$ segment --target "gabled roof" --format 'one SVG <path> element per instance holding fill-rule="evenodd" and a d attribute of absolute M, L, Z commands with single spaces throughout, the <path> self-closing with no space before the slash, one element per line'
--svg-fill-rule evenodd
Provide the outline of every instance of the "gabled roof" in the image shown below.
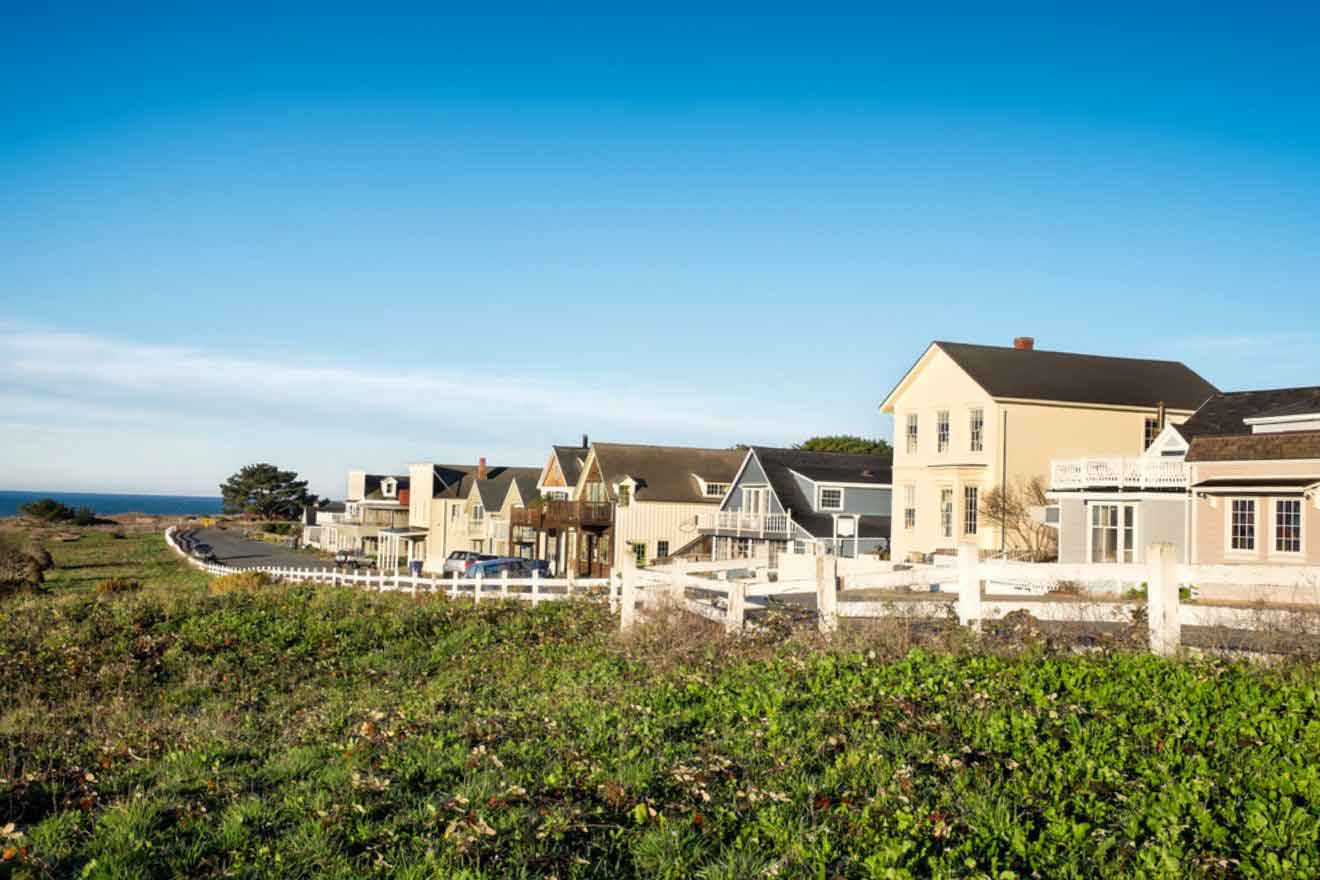
<path fill-rule="evenodd" d="M 697 480 L 697 476 L 708 482 L 732 482 L 744 457 L 744 452 L 736 449 L 719 449 L 604 443 L 594 443 L 592 449 L 604 480 L 612 493 L 614 486 L 630 477 L 637 482 L 635 498 L 640 501 L 688 502 L 718 504 L 721 499 L 705 496 Z"/>
<path fill-rule="evenodd" d="M 1300 460 L 1320 459 L 1320 431 L 1298 431 L 1291 432 L 1226 435 L 1203 434 L 1193 438 L 1186 458 L 1188 462 Z"/>
<path fill-rule="evenodd" d="M 792 449 L 752 446 L 749 453 L 755 455 L 781 505 L 792 512 L 793 521 L 818 538 L 833 535 L 833 515 L 814 513 L 814 499 L 808 498 L 792 475 L 794 471 L 817 483 L 866 483 L 884 487 L 892 483 L 892 465 L 886 456 L 815 452 Z M 862 537 L 890 537 L 889 517 L 863 516 L 861 524 Z"/>
<path fill-rule="evenodd" d="M 580 446 L 562 445 L 553 445 L 552 454 L 557 462 L 567 487 L 575 486 L 580 476 L 583 464 L 588 454 L 589 450 Z"/>
<path fill-rule="evenodd" d="M 943 341 L 935 341 L 885 400 L 886 406 L 913 373 L 923 367 L 932 348 L 941 350 L 992 398 L 1148 408 L 1154 409 L 1163 403 L 1167 409 L 1193 411 L 1218 391 L 1214 386 L 1181 362 L 1104 356 Z"/>
<path fill-rule="evenodd" d="M 477 480 L 474 476 L 469 479 L 475 486 L 482 505 L 487 510 L 498 510 L 502 508 L 510 487 L 515 481 L 519 481 L 520 489 L 530 480 L 534 497 L 535 486 L 540 474 L 540 468 L 524 467 L 488 467 L 486 479 Z M 528 495 L 524 494 L 524 500 L 529 500 Z"/>
<path fill-rule="evenodd" d="M 1320 386 L 1240 391 L 1214 394 L 1182 425 L 1176 426 L 1179 433 L 1189 441 L 1198 436 L 1209 435 L 1232 435 L 1248 433 L 1250 429 L 1244 419 L 1288 415 L 1301 415 L 1320 410 Z"/>

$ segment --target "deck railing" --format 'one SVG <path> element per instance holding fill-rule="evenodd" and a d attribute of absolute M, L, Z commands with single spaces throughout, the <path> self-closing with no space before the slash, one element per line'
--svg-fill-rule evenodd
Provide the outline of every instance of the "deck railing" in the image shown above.
<path fill-rule="evenodd" d="M 718 511 L 703 519 L 702 526 L 723 533 L 728 533 L 743 536 L 787 536 L 791 530 L 792 514 L 759 513 L 729 510 L 731 511 Z"/>
<path fill-rule="evenodd" d="M 1118 489 L 1180 489 L 1188 486 L 1188 472 L 1184 461 L 1141 457 L 1133 458 L 1105 457 L 1101 458 L 1057 459 L 1051 461 L 1051 488 L 1055 490 L 1069 490 L 1093 488 Z"/>

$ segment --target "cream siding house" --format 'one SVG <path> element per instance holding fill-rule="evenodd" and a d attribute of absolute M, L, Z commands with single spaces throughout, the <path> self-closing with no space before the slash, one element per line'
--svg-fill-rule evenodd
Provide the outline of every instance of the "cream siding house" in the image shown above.
<path fill-rule="evenodd" d="M 477 465 L 438 465 L 426 462 L 409 465 L 412 484 L 408 507 L 410 533 L 422 535 L 413 557 L 423 560 L 423 571 L 440 573 L 447 557 L 456 550 L 505 555 L 511 553 L 508 513 L 511 508 L 534 497 L 538 468 L 490 466 L 482 458 Z M 430 487 L 424 496 L 421 486 Z"/>
<path fill-rule="evenodd" d="M 745 456 L 739 450 L 598 443 L 592 445 L 578 488 L 579 495 L 586 491 L 585 476 L 597 469 L 616 511 L 612 534 L 614 564 L 628 553 L 641 565 L 669 557 L 708 540 L 701 532 L 702 518 L 717 508 Z"/>
<path fill-rule="evenodd" d="M 1021 337 L 1010 348 L 933 341 L 881 405 L 882 412 L 894 415 L 894 441 L 892 549 L 895 561 L 954 551 L 958 544 L 970 540 L 986 552 L 1011 552 L 1010 537 L 984 521 L 980 503 L 994 487 L 1016 491 L 1033 480 L 1048 489 L 1052 459 L 1140 455 L 1159 432 L 1159 420 L 1185 420 L 1216 389 L 1182 363 L 1040 351 L 1029 337 Z"/>

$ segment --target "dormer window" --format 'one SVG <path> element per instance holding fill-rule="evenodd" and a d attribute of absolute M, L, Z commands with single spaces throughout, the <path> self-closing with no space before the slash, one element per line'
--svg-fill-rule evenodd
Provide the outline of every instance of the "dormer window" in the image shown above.
<path fill-rule="evenodd" d="M 728 493 L 731 485 L 727 483 L 711 482 L 704 483 L 704 493 L 705 497 L 716 498 L 721 498 Z"/>
<path fill-rule="evenodd" d="M 823 510 L 839 511 L 843 509 L 844 505 L 844 490 L 839 487 L 821 487 L 818 492 L 818 509 Z"/>
<path fill-rule="evenodd" d="M 381 488 L 383 497 L 390 498 L 396 497 L 397 491 L 397 481 L 391 478 L 388 478 L 382 481 Z"/>
<path fill-rule="evenodd" d="M 623 483 L 618 486 L 617 491 L 617 504 L 620 508 L 629 506 L 631 498 L 633 486 L 629 483 Z"/>

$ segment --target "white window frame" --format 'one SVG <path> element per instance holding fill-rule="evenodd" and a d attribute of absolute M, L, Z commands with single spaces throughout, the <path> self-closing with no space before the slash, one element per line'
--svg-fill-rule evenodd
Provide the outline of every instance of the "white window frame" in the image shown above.
<path fill-rule="evenodd" d="M 704 497 L 721 498 L 727 494 L 731 485 L 727 483 L 709 482 L 704 485 Z"/>
<path fill-rule="evenodd" d="M 951 446 L 951 414 L 948 409 L 936 411 L 936 427 L 937 453 L 946 454 Z"/>
<path fill-rule="evenodd" d="M 1273 556 L 1298 557 L 1304 553 L 1306 547 L 1305 538 L 1305 503 L 1302 497 L 1275 497 L 1271 506 L 1272 514 L 1270 552 Z M 1287 550 L 1279 549 L 1279 511 L 1280 505 L 1286 503 L 1297 504 L 1297 550 Z"/>
<path fill-rule="evenodd" d="M 833 486 L 817 486 L 817 509 L 822 511 L 826 510 L 831 511 L 842 511 L 846 509 L 846 491 L 843 487 Z M 824 494 L 828 491 L 834 492 L 837 491 L 839 495 L 838 506 L 826 506 L 824 499 Z"/>
<path fill-rule="evenodd" d="M 963 535 L 968 536 L 976 536 L 979 532 L 979 486 L 964 486 L 963 510 Z"/>
<path fill-rule="evenodd" d="M 1087 504 L 1086 529 L 1087 563 L 1092 564 L 1127 564 L 1139 561 L 1139 549 L 1141 545 L 1141 528 L 1140 505 L 1132 502 L 1114 502 L 1104 501 Z M 1094 510 L 1103 507 L 1117 508 L 1116 525 L 1117 534 L 1116 547 L 1116 558 L 1114 562 L 1098 561 L 1094 559 Z M 1127 542 L 1125 514 L 1129 509 L 1132 513 L 1132 536 L 1130 546 Z"/>
<path fill-rule="evenodd" d="M 919 413 L 908 413 L 906 418 L 905 441 L 905 447 L 907 454 L 918 454 L 920 449 L 919 442 Z"/>
<path fill-rule="evenodd" d="M 916 528 L 916 486 L 912 484 L 904 485 L 904 529 L 910 531 Z"/>
<path fill-rule="evenodd" d="M 1158 417 L 1151 416 L 1144 419 L 1143 426 L 1143 442 L 1142 451 L 1145 452 L 1151 447 L 1162 432 L 1158 423 Z"/>
<path fill-rule="evenodd" d="M 1252 497 L 1231 497 L 1227 499 L 1226 510 L 1225 555 L 1257 556 L 1260 546 L 1260 531 L 1261 523 L 1259 499 Z M 1234 506 L 1240 502 L 1250 503 L 1252 510 L 1252 547 L 1248 549 L 1235 548 L 1233 544 L 1234 534 Z"/>
<path fill-rule="evenodd" d="M 953 486 L 946 486 L 939 489 L 940 536 L 944 539 L 952 539 L 954 535 L 954 525 L 956 518 L 956 500 Z M 948 498 L 947 506 L 945 500 L 946 493 Z"/>
<path fill-rule="evenodd" d="M 485 510 L 483 504 L 477 503 L 473 505 L 471 513 L 471 519 L 476 522 L 480 522 L 484 520 L 485 516 Z"/>
<path fill-rule="evenodd" d="M 746 487 L 742 488 L 741 507 L 741 512 L 763 515 L 768 514 L 769 498 L 769 487 L 759 486 L 754 487 Z M 748 504 L 749 498 L 757 498 L 758 502 L 754 509 Z"/>
<path fill-rule="evenodd" d="M 983 407 L 974 407 L 969 410 L 969 452 L 984 452 L 984 445 L 985 412 Z"/>

